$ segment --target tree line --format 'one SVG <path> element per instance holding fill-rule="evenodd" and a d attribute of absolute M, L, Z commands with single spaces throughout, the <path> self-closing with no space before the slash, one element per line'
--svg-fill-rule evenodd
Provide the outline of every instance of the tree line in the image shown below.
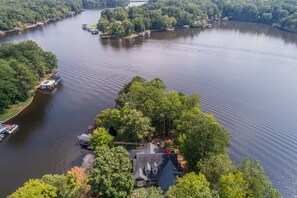
<path fill-rule="evenodd" d="M 120 6 L 126 6 L 129 4 L 129 0 L 21 0 L 23 1 L 15 0 L 0 0 L 0 30 L 11 30 L 16 27 L 21 28 L 28 24 L 35 24 L 39 22 L 58 17 L 62 17 L 66 16 L 70 12 L 75 12 L 83 8 L 87 9 L 98 8 L 106 8 Z"/>
<path fill-rule="evenodd" d="M 263 23 L 268 24 L 273 24 L 289 31 L 297 31 L 297 0 L 212 0 L 150 0 L 149 3 L 140 6 L 127 8 L 117 7 L 115 10 L 107 9 L 103 11 L 97 25 L 98 29 L 104 34 L 110 35 L 111 37 L 118 38 L 124 37 L 134 33 L 139 33 L 148 30 L 155 30 L 162 31 L 177 26 L 182 26 L 186 25 L 193 28 L 203 27 L 209 20 L 214 21 L 226 17 L 232 20 Z"/>
<path fill-rule="evenodd" d="M 56 197 L 67 198 L 76 197 L 137 198 L 185 198 L 189 197 L 204 198 L 244 198 L 248 197 L 275 198 L 281 197 L 280 193 L 273 187 L 259 162 L 255 160 L 251 161 L 246 158 L 239 166 L 235 166 L 230 159 L 227 151 L 230 138 L 230 133 L 216 121 L 213 116 L 202 112 L 198 94 L 187 96 L 183 92 L 168 91 L 164 83 L 158 78 L 149 81 L 137 76 L 122 88 L 118 95 L 115 109 L 105 109 L 95 117 L 96 128 L 91 137 L 91 146 L 94 151 L 94 159 L 84 164 L 84 170 L 80 172 L 84 182 L 75 184 L 76 178 L 69 179 L 69 172 L 65 175 L 48 175 L 34 181 L 30 180 L 9 197 L 32 197 L 32 192 L 37 193 L 37 197 L 42 195 L 38 193 L 48 193 L 45 197 Z M 170 187 L 165 196 L 160 188 L 155 187 L 134 189 L 134 178 L 132 174 L 132 164 L 124 147 L 113 144 L 114 141 L 130 141 L 134 142 L 147 141 L 159 136 L 166 137 L 171 137 L 174 143 L 172 146 L 177 147 L 187 162 L 186 174 L 177 180 L 177 184 Z M 72 190 L 79 194 L 69 194 Z M 39 184 L 31 185 L 33 181 Z"/>
<path fill-rule="evenodd" d="M 38 79 L 57 68 L 58 61 L 56 56 L 53 53 L 45 51 L 34 42 L 32 41 L 24 41 L 17 44 L 11 43 L 5 43 L 0 46 L 0 113 L 4 112 L 6 108 L 13 104 L 17 104 L 18 103 L 26 100 L 33 93 L 29 92 L 36 86 Z"/>
<path fill-rule="evenodd" d="M 82 4 L 81 0 L 20 0 L 22 1 L 16 0 L 0 0 L 0 30 L 10 30 L 16 27 L 21 27 L 27 24 L 35 24 L 38 22 L 57 17 L 62 17 L 66 15 L 71 11 L 77 11 L 82 8 Z"/>
<path fill-rule="evenodd" d="M 162 0 L 155 2 L 147 3 L 141 6 L 125 8 L 119 7 L 113 10 L 111 9 L 107 9 L 103 11 L 97 25 L 98 29 L 105 34 L 108 34 L 116 38 L 127 36 L 133 33 L 138 33 L 147 30 L 165 30 L 177 26 L 189 25 L 191 27 L 202 27 L 206 24 L 208 19 L 215 19 L 221 17 L 220 11 L 216 5 L 208 0 Z"/>
<path fill-rule="evenodd" d="M 109 8 L 113 7 L 122 6 L 124 7 L 128 5 L 130 1 L 128 0 L 82 0 L 83 4 L 83 7 L 86 9 L 103 8 Z"/>
<path fill-rule="evenodd" d="M 283 28 L 290 31 L 297 31 L 297 0 L 237 0 L 214 0 L 214 1 L 222 12 L 222 15 L 231 19 L 232 20 L 242 21 L 253 22 L 268 24 L 272 24 L 276 23 Z"/>

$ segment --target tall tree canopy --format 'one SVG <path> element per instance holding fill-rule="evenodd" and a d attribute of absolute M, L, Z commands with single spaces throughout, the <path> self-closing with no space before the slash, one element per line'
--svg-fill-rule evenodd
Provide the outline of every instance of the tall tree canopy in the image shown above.
<path fill-rule="evenodd" d="M 219 194 L 221 198 L 240 198 L 253 197 L 251 190 L 249 188 L 248 183 L 247 181 L 243 179 L 241 171 L 237 173 L 230 173 L 226 175 L 222 175 L 219 181 Z"/>
<path fill-rule="evenodd" d="M 272 183 L 271 182 L 265 174 L 263 168 L 257 160 L 250 161 L 249 159 L 245 158 L 242 163 L 242 164 L 239 168 L 242 173 L 243 177 L 248 183 L 252 192 L 254 197 L 260 197 L 267 198 L 265 197 L 275 198 L 280 197 L 280 193 L 275 189 L 272 187 Z"/>
<path fill-rule="evenodd" d="M 229 132 L 224 128 L 215 120 L 213 116 L 206 114 L 202 113 L 199 108 L 194 108 L 194 109 L 182 112 L 181 116 L 176 122 L 176 135 L 178 140 L 177 142 L 180 148 L 181 152 L 184 156 L 188 164 L 187 168 L 191 171 L 197 170 L 197 163 L 203 158 L 218 154 L 223 154 L 227 152 L 227 148 L 230 137 Z"/>
<path fill-rule="evenodd" d="M 188 173 L 181 178 L 177 178 L 177 184 L 174 186 L 170 187 L 166 195 L 166 197 L 171 198 L 190 198 L 188 197 L 195 198 L 210 198 L 212 197 L 210 188 L 209 187 L 210 183 L 207 180 L 203 174 L 199 173 L 198 175 L 192 172 L 193 173 Z"/>
<path fill-rule="evenodd" d="M 58 17 L 63 17 L 71 11 L 76 11 L 82 8 L 82 0 L 20 0 L 22 1 L 16 0 L 0 0 L 0 30 L 7 30 L 12 29 L 16 27 L 21 27 L 26 24 L 34 24 L 43 20 Z"/>
<path fill-rule="evenodd" d="M 110 198 L 118 197 L 119 198 L 125 198 L 129 197 L 133 189 L 134 182 L 134 178 L 131 172 L 132 170 L 132 165 L 128 157 L 127 151 L 122 147 L 118 147 L 108 148 L 106 145 L 101 147 L 97 147 L 95 151 L 96 160 L 94 165 L 90 172 L 90 184 L 93 191 L 102 194 L 103 197 Z"/>
<path fill-rule="evenodd" d="M 44 183 L 37 179 L 32 179 L 25 183 L 23 187 L 21 187 L 15 192 L 9 196 L 7 197 L 10 198 L 21 198 L 19 197 L 26 198 L 39 198 L 41 197 L 46 198 L 50 198 L 57 197 L 56 189 L 57 188 L 49 184 Z"/>

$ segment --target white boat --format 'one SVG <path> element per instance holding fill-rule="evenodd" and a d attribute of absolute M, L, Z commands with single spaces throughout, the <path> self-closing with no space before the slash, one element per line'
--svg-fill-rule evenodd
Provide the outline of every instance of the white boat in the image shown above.
<path fill-rule="evenodd" d="M 16 124 L 12 125 L 6 125 L 7 131 L 8 134 L 12 134 L 20 127 Z"/>
<path fill-rule="evenodd" d="M 5 137 L 5 135 L 4 134 L 0 134 L 0 143 Z"/>

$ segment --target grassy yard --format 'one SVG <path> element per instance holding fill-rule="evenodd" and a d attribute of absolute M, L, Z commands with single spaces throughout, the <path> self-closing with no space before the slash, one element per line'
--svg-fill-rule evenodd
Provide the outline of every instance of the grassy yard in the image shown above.
<path fill-rule="evenodd" d="M 1 121 L 5 121 L 5 120 L 10 118 L 14 116 L 23 110 L 26 106 L 30 104 L 33 99 L 34 96 L 30 96 L 32 97 L 29 97 L 26 101 L 16 104 L 10 106 L 9 109 L 8 109 L 2 114 L 0 114 L 0 119 Z"/>

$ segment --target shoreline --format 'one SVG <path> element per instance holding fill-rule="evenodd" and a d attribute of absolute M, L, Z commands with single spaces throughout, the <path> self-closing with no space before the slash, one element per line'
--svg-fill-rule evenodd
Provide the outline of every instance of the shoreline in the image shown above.
<path fill-rule="evenodd" d="M 38 81 L 38 85 L 33 88 L 35 89 L 31 90 L 33 93 L 33 95 L 29 97 L 26 101 L 20 102 L 21 103 L 11 105 L 7 110 L 6 108 L 6 112 L 0 115 L 0 121 L 2 118 L 4 123 L 5 123 L 17 116 L 24 110 L 31 105 L 34 99 L 36 94 L 34 93 L 38 90 L 36 89 L 41 82 L 45 80 L 47 80 L 51 78 L 57 73 L 56 70 L 55 70 L 50 73 L 45 75 L 44 77 L 39 80 Z M 17 108 L 19 107 L 20 109 Z M 15 111 L 17 112 L 14 112 Z M 13 115 L 10 115 L 11 114 Z"/>
<path fill-rule="evenodd" d="M 42 20 L 44 21 L 40 21 L 34 24 L 23 24 L 22 27 L 16 27 L 12 29 L 8 30 L 0 30 L 0 37 L 4 37 L 12 33 L 16 33 L 21 32 L 27 30 L 33 29 L 34 28 L 43 27 L 44 25 L 56 22 L 65 18 L 72 17 L 83 12 L 85 10 L 81 9 L 77 11 L 72 11 L 65 15 L 60 17 L 58 16 L 53 18 Z"/>

